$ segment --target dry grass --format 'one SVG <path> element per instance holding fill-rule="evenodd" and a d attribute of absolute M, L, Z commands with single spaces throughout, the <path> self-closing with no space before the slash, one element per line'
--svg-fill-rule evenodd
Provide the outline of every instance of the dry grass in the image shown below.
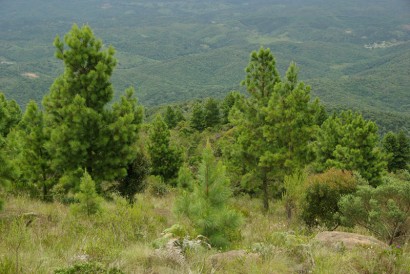
<path fill-rule="evenodd" d="M 172 212 L 172 205 L 176 194 L 172 193 L 160 198 L 145 194 L 138 195 L 136 204 L 131 207 L 122 199 L 117 197 L 103 205 L 104 210 L 102 214 L 89 218 L 74 215 L 67 206 L 57 203 L 44 203 L 22 197 L 9 197 L 6 201 L 4 210 L 0 214 L 0 273 L 52 273 L 59 268 L 87 261 L 98 262 L 108 267 L 116 267 L 127 273 L 410 273 L 410 247 L 407 245 L 389 250 L 382 250 L 359 247 L 350 251 L 344 250 L 334 250 L 312 243 L 311 239 L 315 233 L 304 229 L 298 221 L 287 222 L 281 202 L 274 203 L 270 212 L 263 215 L 260 206 L 260 201 L 242 197 L 235 199 L 235 206 L 245 217 L 246 221 L 241 231 L 242 239 L 233 245 L 232 249 L 243 250 L 259 254 L 261 259 L 252 261 L 227 261 L 215 269 L 209 262 L 209 257 L 221 251 L 210 249 L 189 250 L 184 253 L 185 259 L 183 264 L 169 256 L 159 256 L 152 243 L 160 237 L 163 230 L 179 221 Z"/>

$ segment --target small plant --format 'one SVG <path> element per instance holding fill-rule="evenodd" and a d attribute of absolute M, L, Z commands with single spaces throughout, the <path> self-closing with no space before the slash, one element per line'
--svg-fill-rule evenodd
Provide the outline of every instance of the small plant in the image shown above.
<path fill-rule="evenodd" d="M 72 210 L 75 212 L 79 212 L 87 214 L 88 217 L 101 211 L 101 206 L 102 198 L 98 196 L 95 188 L 95 184 L 91 177 L 89 173 L 85 170 L 82 178 L 80 184 L 80 192 L 75 195 L 75 198 L 80 202 L 72 206 Z"/>
<path fill-rule="evenodd" d="M 192 192 L 185 191 L 177 200 L 175 208 L 176 212 L 189 218 L 198 233 L 208 238 L 212 246 L 226 248 L 237 234 L 242 221 L 241 215 L 234 210 L 229 208 L 229 200 L 232 195 L 228 179 L 225 173 L 225 168 L 220 161 L 216 160 L 210 145 L 208 141 L 206 148 L 204 149 L 202 162 L 199 168 L 198 181 L 194 183 Z"/>
<path fill-rule="evenodd" d="M 288 221 L 291 221 L 293 214 L 297 212 L 304 197 L 304 182 L 306 179 L 306 175 L 303 173 L 296 173 L 290 176 L 285 176 L 284 183 L 285 192 L 282 197 L 282 201 L 284 201 Z"/>

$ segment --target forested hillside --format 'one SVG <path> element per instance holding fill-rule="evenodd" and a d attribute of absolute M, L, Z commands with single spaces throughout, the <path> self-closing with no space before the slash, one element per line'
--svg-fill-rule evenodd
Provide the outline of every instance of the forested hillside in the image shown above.
<path fill-rule="evenodd" d="M 15 101 L 0 93 L 0 241 L 0 273 L 318 273 L 408 273 L 410 269 L 410 139 L 406 131 L 391 131 L 381 136 L 377 124 L 352 109 L 329 112 L 321 100 L 313 96 L 312 87 L 300 79 L 301 69 L 295 62 L 290 62 L 285 72 L 281 72 L 271 49 L 264 47 L 251 51 L 240 86 L 245 92 L 232 91 L 219 100 L 214 97 L 153 108 L 146 112 L 132 86 L 122 91 L 116 90 L 111 80 L 118 65 L 115 48 L 99 39 L 88 25 L 79 26 L 74 24 L 69 32 L 54 39 L 54 56 L 63 68 L 39 103 L 32 100 L 22 109 Z"/>
<path fill-rule="evenodd" d="M 367 113 L 379 113 L 371 117 L 388 129 L 398 130 L 408 127 L 410 98 L 409 93 L 409 72 L 410 8 L 408 2 L 403 0 L 383 1 L 346 1 L 338 3 L 320 0 L 298 1 L 167 1 L 64 1 L 34 0 L 29 2 L 19 0 L 3 2 L 0 12 L 0 90 L 23 106 L 31 99 L 40 102 L 43 95 L 47 93 L 53 80 L 62 71 L 62 67 L 53 57 L 52 41 L 56 34 L 63 35 L 73 23 L 90 24 L 98 36 L 117 49 L 118 66 L 113 76 L 113 83 L 118 91 L 130 86 L 134 87 L 141 102 L 147 106 L 214 96 L 222 99 L 229 91 L 240 89 L 238 84 L 244 77 L 244 69 L 249 52 L 262 46 L 270 47 L 277 59 L 279 72 L 284 73 L 290 61 L 296 61 L 301 70 L 300 78 L 313 87 L 312 94 L 319 96 L 329 109 L 352 108 Z M 380 118 L 387 115 L 391 118 L 386 121 Z"/>

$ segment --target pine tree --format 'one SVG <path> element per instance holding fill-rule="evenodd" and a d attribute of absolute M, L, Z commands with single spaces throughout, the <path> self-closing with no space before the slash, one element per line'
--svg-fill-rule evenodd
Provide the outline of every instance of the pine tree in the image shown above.
<path fill-rule="evenodd" d="M 157 115 L 155 119 L 152 124 L 151 130 L 150 130 L 148 150 L 150 157 L 152 166 L 151 173 L 153 175 L 158 175 L 162 177 L 164 181 L 168 181 L 176 177 L 179 169 L 182 163 L 181 152 L 170 144 L 170 133 L 168 128 L 161 115 Z"/>
<path fill-rule="evenodd" d="M 229 207 L 229 200 L 232 195 L 230 188 L 230 183 L 225 173 L 225 168 L 220 161 L 215 160 L 212 149 L 208 141 L 202 156 L 202 161 L 199 168 L 198 181 L 193 184 L 193 191 L 185 192 L 178 198 L 175 209 L 177 213 L 187 216 L 191 221 L 197 232 L 209 238 L 211 245 L 224 248 L 228 246 L 235 235 L 242 222 L 241 215 Z"/>
<path fill-rule="evenodd" d="M 20 146 L 20 152 L 16 160 L 22 174 L 22 180 L 26 182 L 29 185 L 34 185 L 41 194 L 41 198 L 44 200 L 50 200 L 49 190 L 52 186 L 54 181 L 53 179 L 54 173 L 51 169 L 50 165 L 51 157 L 45 147 L 48 137 L 45 131 L 43 113 L 34 101 L 30 101 L 27 106 L 24 114 L 18 126 L 17 136 Z"/>
<path fill-rule="evenodd" d="M 204 130 L 205 126 L 205 115 L 203 107 L 201 103 L 200 102 L 196 102 L 193 106 L 192 109 L 192 113 L 190 123 L 192 128 L 193 128 L 200 131 Z"/>
<path fill-rule="evenodd" d="M 144 190 L 145 186 L 145 179 L 149 173 L 149 169 L 150 167 L 148 159 L 144 152 L 140 149 L 137 154 L 135 160 L 129 164 L 127 170 L 127 175 L 123 178 L 118 179 L 118 186 L 117 188 L 120 194 L 127 199 L 131 205 L 134 201 L 134 197 L 136 193 Z"/>
<path fill-rule="evenodd" d="M 275 86 L 275 90 L 270 99 L 267 107 L 262 108 L 266 121 L 263 134 L 266 139 L 268 148 L 264 153 L 261 160 L 261 164 L 274 170 L 274 176 L 277 180 L 282 181 L 285 175 L 290 175 L 299 170 L 303 169 L 306 164 L 310 162 L 312 153 L 311 154 L 310 145 L 313 141 L 318 129 L 316 117 L 320 109 L 318 100 L 311 102 L 310 93 L 310 87 L 305 85 L 303 82 L 298 82 L 298 69 L 295 63 L 291 63 L 287 71 L 285 80 Z"/>
<path fill-rule="evenodd" d="M 135 143 L 137 139 L 137 132 L 143 116 L 142 108 L 137 105 L 137 101 L 133 97 L 133 90 L 129 89 L 119 102 L 114 104 L 111 110 L 106 107 L 113 95 L 113 89 L 110 80 L 116 61 L 114 57 L 114 49 L 110 47 L 104 51 L 102 42 L 95 37 L 90 27 L 86 26 L 79 28 L 75 25 L 64 38 L 64 44 L 58 36 L 54 42 L 56 49 L 56 57 L 64 62 L 64 73 L 55 80 L 48 95 L 43 100 L 47 130 L 50 140 L 45 144 L 52 158 L 52 166 L 60 177 L 75 173 L 79 169 L 86 169 L 98 183 L 104 180 L 111 180 L 126 175 L 127 165 L 135 158 Z"/>
<path fill-rule="evenodd" d="M 403 170 L 408 168 L 408 164 L 410 161 L 410 140 L 403 131 L 402 131 L 397 134 L 390 132 L 385 135 L 382 141 L 383 149 L 388 155 L 388 162 L 387 166 L 389 172 L 394 172 L 398 170 Z"/>
<path fill-rule="evenodd" d="M 10 146 L 9 141 L 7 137 L 14 127 L 17 125 L 21 118 L 21 110 L 17 103 L 13 100 L 7 100 L 3 93 L 0 92 L 0 192 L 4 189 L 15 176 L 15 167 L 10 159 L 12 157 L 11 152 L 15 149 Z M 2 207 L 3 203 L 0 198 L 0 210 Z"/>
<path fill-rule="evenodd" d="M 176 112 L 175 112 L 173 107 L 169 106 L 167 108 L 164 116 L 164 120 L 168 127 L 170 129 L 174 128 L 177 124 L 177 121 Z"/>
<path fill-rule="evenodd" d="M 178 187 L 192 191 L 193 189 L 193 177 L 188 165 L 185 162 L 180 168 L 178 174 L 177 183 Z"/>
<path fill-rule="evenodd" d="M 237 101 L 243 99 L 243 95 L 238 92 L 232 91 L 226 95 L 221 105 L 221 121 L 224 125 L 225 124 L 229 123 L 229 115 L 230 111 Z"/>
<path fill-rule="evenodd" d="M 5 96 L 1 91 L 0 93 L 0 135 L 4 137 L 6 137 L 12 128 L 16 126 L 20 120 L 21 118 L 21 110 L 18 104 L 13 100 L 7 100 Z"/>
<path fill-rule="evenodd" d="M 175 115 L 177 123 L 182 122 L 180 121 L 185 121 L 185 118 L 182 112 L 181 107 L 177 107 L 175 111 Z"/>
<path fill-rule="evenodd" d="M 89 173 L 85 170 L 82 178 L 80 184 L 80 191 L 75 196 L 79 203 L 72 206 L 74 212 L 79 213 L 84 213 L 90 216 L 99 212 L 102 210 L 101 207 L 102 198 L 97 195 L 95 183 Z"/>
<path fill-rule="evenodd" d="M 410 170 L 410 138 L 405 135 L 404 131 L 400 131 L 397 135 L 397 141 L 399 149 L 397 153 L 396 160 L 397 169 L 406 169 Z"/>
<path fill-rule="evenodd" d="M 7 156 L 6 143 L 6 141 L 4 137 L 0 135 L 0 196 L 4 190 L 14 176 L 14 170 Z M 3 206 L 3 202 L 1 199 L 1 195 L 0 198 L 0 210 L 1 210 Z"/>
<path fill-rule="evenodd" d="M 265 115 L 261 110 L 268 105 L 270 97 L 274 90 L 274 86 L 281 81 L 279 74 L 275 66 L 276 62 L 274 57 L 269 49 L 262 48 L 257 52 L 255 51 L 251 53 L 250 61 L 246 69 L 246 79 L 241 83 L 245 85 L 250 97 L 237 103 L 232 111 L 231 121 L 236 128 L 236 140 L 242 151 L 242 161 L 246 167 L 245 173 L 260 185 L 263 195 L 263 203 L 266 211 L 269 207 L 269 186 L 272 181 L 269 175 L 270 167 L 260 165 L 261 161 L 261 157 L 267 149 L 266 142 L 264 135 Z"/>
<path fill-rule="evenodd" d="M 270 50 L 261 48 L 258 52 L 252 52 L 250 62 L 246 70 L 247 74 L 244 83 L 251 96 L 245 100 L 238 100 L 231 112 L 231 119 L 237 133 L 237 141 L 242 150 L 242 157 L 246 165 L 244 172 L 243 182 L 257 182 L 256 187 L 262 191 L 265 211 L 269 208 L 270 189 L 274 187 L 279 188 L 277 184 L 282 182 L 285 175 L 290 175 L 304 167 L 311 159 L 310 143 L 314 140 L 315 133 L 318 128 L 317 124 L 320 107 L 318 101 L 311 102 L 310 93 L 310 87 L 298 81 L 298 70 L 295 64 L 291 63 L 283 80 L 279 76 L 275 66 L 275 60 Z"/>
<path fill-rule="evenodd" d="M 215 99 L 211 98 L 210 98 L 205 102 L 204 111 L 204 126 L 205 128 L 209 127 L 213 127 L 219 124 L 220 122 L 220 113 L 218 103 Z"/>
<path fill-rule="evenodd" d="M 349 111 L 344 111 L 339 116 L 335 115 L 331 116 L 322 124 L 321 129 L 318 133 L 317 141 L 315 145 L 316 157 L 316 166 L 319 172 L 333 167 L 346 170 L 358 171 L 362 177 L 369 181 L 374 187 L 380 183 L 381 176 L 386 167 L 385 157 L 378 147 L 378 140 L 377 127 L 375 123 L 371 121 L 366 121 L 360 114 Z"/>

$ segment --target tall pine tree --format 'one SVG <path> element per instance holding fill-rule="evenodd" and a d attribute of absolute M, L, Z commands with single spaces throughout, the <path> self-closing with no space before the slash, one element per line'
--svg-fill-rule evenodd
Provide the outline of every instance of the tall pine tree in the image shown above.
<path fill-rule="evenodd" d="M 320 110 L 320 106 L 318 101 L 311 102 L 310 93 L 310 87 L 305 85 L 303 82 L 298 82 L 298 69 L 295 63 L 291 63 L 287 71 L 285 79 L 282 82 L 275 85 L 275 90 L 270 99 L 268 106 L 262 109 L 265 114 L 264 136 L 267 142 L 267 148 L 261 159 L 261 164 L 272 169 L 274 179 L 282 181 L 285 175 L 290 175 L 301 169 L 312 160 L 312 155 L 310 145 L 313 141 L 318 128 L 316 118 L 317 114 Z"/>
<path fill-rule="evenodd" d="M 48 137 L 45 131 L 43 113 L 34 101 L 30 101 L 27 106 L 24 114 L 18 126 L 17 136 L 19 143 L 19 154 L 16 161 L 21 171 L 21 181 L 29 186 L 34 186 L 41 195 L 40 195 L 43 200 L 50 200 L 49 191 L 53 185 L 54 181 L 54 173 L 50 167 L 51 156 L 46 149 L 45 145 L 48 140 Z"/>
<path fill-rule="evenodd" d="M 235 130 L 237 135 L 236 141 L 239 145 L 242 151 L 240 155 L 243 159 L 243 163 L 246 163 L 246 170 L 243 170 L 247 175 L 253 177 L 252 181 L 258 181 L 263 194 L 263 204 L 266 211 L 269 207 L 269 185 L 272 181 L 269 175 L 270 168 L 265 165 L 261 165 L 261 158 L 265 152 L 266 148 L 266 138 L 264 137 L 265 115 L 261 110 L 268 106 L 269 100 L 274 90 L 274 86 L 281 81 L 279 74 L 276 68 L 276 62 L 274 57 L 269 49 L 262 48 L 257 52 L 255 51 L 251 53 L 250 61 L 246 69 L 246 78 L 242 83 L 246 88 L 251 97 L 245 100 L 240 100 L 232 111 L 231 120 L 232 124 L 236 126 Z"/>
<path fill-rule="evenodd" d="M 284 79 L 280 78 L 275 66 L 275 60 L 270 50 L 261 48 L 258 52 L 252 52 L 250 62 L 246 70 L 247 74 L 244 83 L 251 96 L 244 100 L 238 100 L 231 112 L 231 120 L 236 127 L 237 135 L 237 141 L 243 152 L 239 155 L 247 162 L 244 172 L 243 182 L 257 182 L 256 187 L 262 191 L 265 211 L 269 208 L 270 191 L 273 187 L 277 188 L 283 180 L 285 175 L 290 175 L 305 166 L 311 158 L 310 145 L 318 128 L 317 124 L 320 107 L 318 101 L 311 102 L 310 93 L 310 87 L 298 81 L 298 70 L 295 64 L 291 63 Z"/>
<path fill-rule="evenodd" d="M 168 181 L 177 177 L 179 169 L 182 163 L 182 159 L 181 152 L 175 147 L 170 144 L 170 133 L 168 128 L 161 115 L 157 115 L 153 122 L 150 130 L 148 150 L 150 156 L 151 162 L 151 174 L 160 176 L 165 180 L 163 181 Z"/>
<path fill-rule="evenodd" d="M 89 26 L 78 28 L 75 24 L 71 30 L 64 38 L 64 43 L 58 36 L 54 42 L 56 49 L 56 57 L 64 62 L 64 73 L 55 80 L 48 95 L 44 98 L 43 103 L 46 113 L 45 117 L 47 129 L 50 139 L 46 145 L 49 152 L 52 157 L 52 166 L 59 176 L 67 176 L 85 168 L 96 181 L 98 189 L 98 183 L 104 180 L 111 180 L 126 175 L 126 169 L 128 165 L 135 157 L 135 143 L 137 139 L 137 131 L 142 119 L 142 109 L 133 97 L 133 90 L 129 89 L 119 102 L 114 104 L 111 110 L 107 105 L 113 97 L 113 90 L 110 80 L 116 61 L 113 47 L 103 49 L 102 41 L 95 37 Z"/>

